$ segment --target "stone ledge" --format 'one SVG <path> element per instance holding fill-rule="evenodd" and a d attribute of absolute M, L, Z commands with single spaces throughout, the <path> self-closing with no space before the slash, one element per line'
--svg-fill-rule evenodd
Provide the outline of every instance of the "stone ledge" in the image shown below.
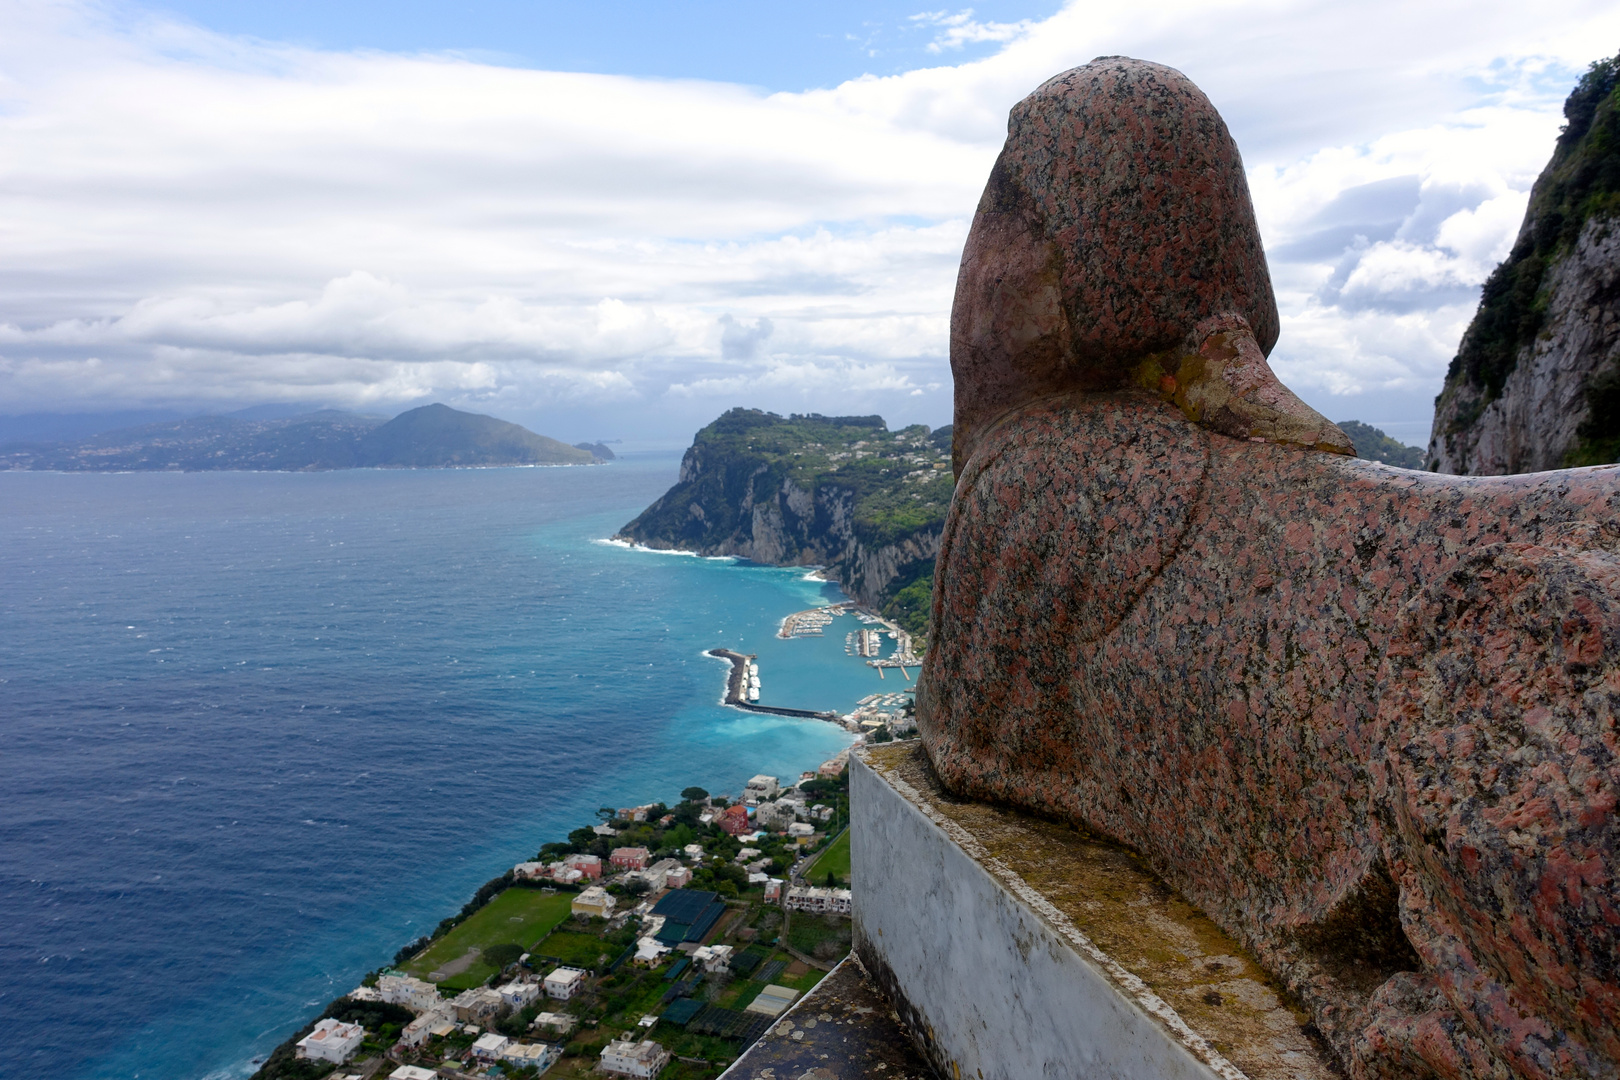
<path fill-rule="evenodd" d="M 861 1080 L 877 1076 L 885 1080 L 936 1080 L 934 1074 L 918 1055 L 889 1003 L 867 978 L 854 957 L 849 957 L 792 1007 L 762 1037 L 722 1074 L 721 1080 Z"/>
<path fill-rule="evenodd" d="M 1308 1027 L 1308 1018 L 1240 946 L 1124 849 L 1020 812 L 955 798 L 940 788 L 917 741 L 870 748 L 851 756 L 852 867 L 856 951 L 936 1069 L 953 1080 L 1065 1075 L 1242 1080 L 1323 1080 L 1340 1075 Z"/>

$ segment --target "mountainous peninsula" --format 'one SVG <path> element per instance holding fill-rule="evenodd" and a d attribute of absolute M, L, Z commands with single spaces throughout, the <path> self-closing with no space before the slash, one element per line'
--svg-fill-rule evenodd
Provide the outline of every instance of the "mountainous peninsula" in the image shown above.
<path fill-rule="evenodd" d="M 436 404 L 410 410 L 391 419 L 327 410 L 282 419 L 254 420 L 229 417 L 201 417 L 125 428 L 70 442 L 0 446 L 0 469 L 72 471 L 298 471 L 361 468 L 436 468 L 544 464 L 590 464 L 605 458 L 591 449 L 574 447 L 501 420 Z"/>
<path fill-rule="evenodd" d="M 949 460 L 951 429 L 915 425 L 892 433 L 880 416 L 781 415 L 736 407 L 699 431 L 683 459 L 677 484 L 620 532 L 619 538 L 654 548 L 686 550 L 708 555 L 735 555 L 771 565 L 824 565 L 848 593 L 920 634 L 926 630 L 934 561 L 954 485 Z"/>
<path fill-rule="evenodd" d="M 1620 57 L 1595 63 L 1565 102 L 1566 124 L 1547 167 L 1535 183 L 1521 229 L 1507 259 L 1486 280 L 1477 314 L 1465 333 L 1438 399 L 1427 457 L 1430 470 L 1471 476 L 1517 473 L 1620 461 L 1620 229 L 1614 228 L 1620 215 Z"/>
<path fill-rule="evenodd" d="M 911 426 L 892 433 L 880 416 L 782 415 L 735 407 L 698 432 L 684 457 L 677 484 L 619 532 L 618 538 L 654 548 L 739 556 L 770 565 L 823 565 L 849 594 L 920 636 L 927 632 L 935 559 L 955 484 L 950 465 L 952 427 Z M 1401 444 L 1369 425 L 1350 420 L 1342 425 L 1362 457 L 1408 468 L 1421 467 L 1421 450 Z"/>

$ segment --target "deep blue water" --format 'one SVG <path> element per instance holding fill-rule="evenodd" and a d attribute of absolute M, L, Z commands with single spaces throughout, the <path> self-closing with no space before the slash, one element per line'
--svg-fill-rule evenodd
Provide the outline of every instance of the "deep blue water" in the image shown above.
<path fill-rule="evenodd" d="M 758 652 L 766 703 L 847 710 L 865 692 L 900 688 L 845 655 L 843 619 L 821 639 L 777 640 L 781 616 L 839 595 L 800 571 L 636 551 L 600 542 L 672 483 L 678 460 L 664 455 L 595 468 L 251 474 L 0 475 L 0 1077 L 237 1077 L 314 1011 L 460 906 L 477 885 L 592 817 L 596 806 L 673 798 L 687 784 L 734 792 L 756 771 L 796 776 L 848 744 L 844 732 L 824 722 L 759 717 L 719 706 L 726 666 L 700 653 L 721 644 Z"/>

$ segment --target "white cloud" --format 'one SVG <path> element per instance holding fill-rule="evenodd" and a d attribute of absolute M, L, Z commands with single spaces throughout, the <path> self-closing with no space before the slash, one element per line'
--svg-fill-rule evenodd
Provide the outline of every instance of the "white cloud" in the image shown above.
<path fill-rule="evenodd" d="M 1033 20 L 1026 19 L 1013 22 L 982 22 L 974 19 L 972 7 L 953 13 L 944 10 L 919 13 L 909 17 L 911 22 L 922 27 L 937 28 L 936 37 L 927 47 L 927 51 L 937 54 L 950 50 L 960 51 L 968 44 L 1003 43 L 1011 41 L 1027 33 L 1035 24 Z"/>
<path fill-rule="evenodd" d="M 1213 98 L 1243 148 L 1285 319 L 1277 364 L 1307 397 L 1406 387 L 1432 396 L 1484 276 L 1510 243 L 1530 184 L 1547 158 L 1573 75 L 1620 36 L 1620 9 L 1579 0 L 1547 5 L 1243 0 L 1109 6 L 1076 2 L 1044 22 L 982 23 L 967 8 L 917 16 L 942 53 L 978 40 L 1005 44 L 990 58 L 797 94 L 763 94 L 731 85 L 505 69 L 454 57 L 325 52 L 222 37 L 158 18 L 59 0 L 0 0 L 0 412 L 289 399 L 382 407 L 433 396 L 536 413 L 571 401 L 613 402 L 640 426 L 690 422 L 671 402 L 866 412 L 882 407 L 948 410 L 947 319 L 961 243 L 1013 103 L 1050 75 L 1105 52 L 1144 56 L 1181 67 Z"/>

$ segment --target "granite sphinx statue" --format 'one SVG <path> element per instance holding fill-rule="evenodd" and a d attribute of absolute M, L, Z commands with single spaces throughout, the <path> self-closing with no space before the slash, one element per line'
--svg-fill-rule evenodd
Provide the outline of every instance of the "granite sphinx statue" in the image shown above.
<path fill-rule="evenodd" d="M 1343 433 L 1286 390 L 1266 363 L 1280 325 L 1239 154 L 1218 112 L 1183 74 L 1160 65 L 1108 56 L 1053 78 L 1017 106 L 966 243 L 952 318 L 957 486 L 937 565 L 931 640 L 918 693 L 918 724 L 935 771 L 951 790 L 1063 818 L 1129 845 L 1283 979 L 1353 1077 L 1614 1077 L 1620 1074 L 1620 735 L 1620 471 L 1610 467 L 1487 479 L 1421 474 L 1355 459 Z"/>

